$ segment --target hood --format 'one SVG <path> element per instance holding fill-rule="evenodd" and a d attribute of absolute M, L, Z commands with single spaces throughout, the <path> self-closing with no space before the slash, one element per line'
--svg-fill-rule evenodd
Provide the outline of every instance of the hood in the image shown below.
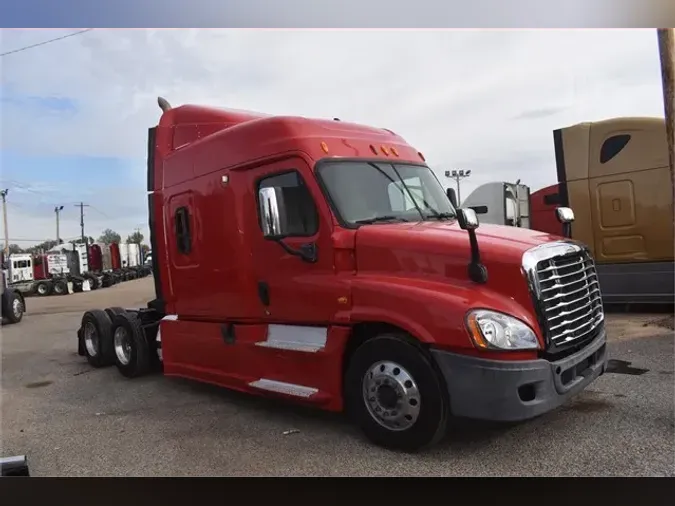
<path fill-rule="evenodd" d="M 460 228 L 456 220 L 437 222 L 377 224 L 359 227 L 356 234 L 356 256 L 357 270 L 360 274 L 379 273 L 400 276 L 415 276 L 433 280 L 465 284 L 471 284 L 466 270 L 470 260 L 470 245 L 468 232 Z M 529 305 L 529 294 L 521 269 L 522 253 L 535 246 L 562 238 L 538 231 L 514 227 L 495 225 L 482 225 L 475 231 L 482 261 L 488 269 L 486 288 Z"/>

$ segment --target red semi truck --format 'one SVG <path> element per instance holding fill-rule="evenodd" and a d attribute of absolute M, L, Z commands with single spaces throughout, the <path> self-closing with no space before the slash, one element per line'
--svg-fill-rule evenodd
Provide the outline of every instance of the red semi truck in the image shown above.
<path fill-rule="evenodd" d="M 149 218 L 156 298 L 140 309 L 110 308 L 85 312 L 78 334 L 79 352 L 95 367 L 115 364 L 124 376 L 135 377 L 161 366 L 165 375 L 191 379 L 257 395 L 276 396 L 333 411 L 346 410 L 372 441 L 387 447 L 413 451 L 433 443 L 443 435 L 450 416 L 499 421 L 522 421 L 552 410 L 589 385 L 606 370 L 607 356 L 603 309 L 593 259 L 583 244 L 545 233 L 502 226 L 479 226 L 473 209 L 456 210 L 421 153 L 391 131 L 338 121 L 283 117 L 186 105 L 174 108 L 160 98 L 163 113 L 157 127 L 149 129 L 148 152 Z M 562 223 L 573 220 L 570 208 L 558 210 Z"/>

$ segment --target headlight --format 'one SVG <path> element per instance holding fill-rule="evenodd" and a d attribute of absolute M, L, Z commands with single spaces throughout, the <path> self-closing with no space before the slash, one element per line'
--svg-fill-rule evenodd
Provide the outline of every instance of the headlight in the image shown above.
<path fill-rule="evenodd" d="M 476 346 L 482 349 L 513 350 L 525 350 L 538 349 L 539 345 L 534 331 L 526 324 L 515 318 L 498 312 L 486 310 L 475 310 L 470 312 L 467 318 L 467 325 L 472 338 Z"/>

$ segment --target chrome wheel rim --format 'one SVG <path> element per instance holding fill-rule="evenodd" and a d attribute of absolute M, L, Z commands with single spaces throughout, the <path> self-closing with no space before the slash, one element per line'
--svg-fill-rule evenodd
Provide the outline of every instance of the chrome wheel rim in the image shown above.
<path fill-rule="evenodd" d="M 93 323 L 87 322 L 84 329 L 84 336 L 85 346 L 89 355 L 93 357 L 97 356 L 98 352 L 98 345 L 99 341 L 97 332 L 95 327 Z"/>
<path fill-rule="evenodd" d="M 45 284 L 40 284 L 37 289 L 39 294 L 42 295 L 46 294 L 47 289 Z"/>
<path fill-rule="evenodd" d="M 15 318 L 19 318 L 21 316 L 22 312 L 22 305 L 21 301 L 17 298 L 15 298 L 12 304 L 12 310 L 15 317 Z"/>
<path fill-rule="evenodd" d="M 365 404 L 372 418 L 385 428 L 392 431 L 401 431 L 406 430 L 413 426 L 419 417 L 421 405 L 421 397 L 415 381 L 411 374 L 403 367 L 395 362 L 387 361 L 381 361 L 372 365 L 365 374 L 362 383 L 362 391 Z"/>
<path fill-rule="evenodd" d="M 119 327 L 115 330 L 114 337 L 114 346 L 116 355 L 119 361 L 123 365 L 128 365 L 131 357 L 131 344 L 128 331 L 123 327 Z"/>

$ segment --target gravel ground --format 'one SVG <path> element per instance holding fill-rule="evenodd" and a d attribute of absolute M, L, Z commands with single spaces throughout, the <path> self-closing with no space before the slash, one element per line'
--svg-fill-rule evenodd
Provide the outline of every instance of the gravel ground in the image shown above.
<path fill-rule="evenodd" d="M 131 307 L 144 305 L 153 292 L 151 277 L 84 294 L 29 299 L 28 313 L 20 324 L 2 327 L 2 380 L 1 417 L 2 455 L 27 454 L 33 476 L 546 476 L 675 476 L 674 358 L 673 331 L 654 322 L 664 318 L 653 315 L 608 315 L 608 329 L 613 373 L 605 374 L 586 391 L 561 408 L 532 421 L 508 427 L 466 423 L 454 428 L 440 445 L 417 455 L 398 454 L 372 446 L 343 417 L 157 375 L 127 381 L 113 368 L 94 370 L 76 352 L 75 335 L 83 310 L 117 305 Z"/>

